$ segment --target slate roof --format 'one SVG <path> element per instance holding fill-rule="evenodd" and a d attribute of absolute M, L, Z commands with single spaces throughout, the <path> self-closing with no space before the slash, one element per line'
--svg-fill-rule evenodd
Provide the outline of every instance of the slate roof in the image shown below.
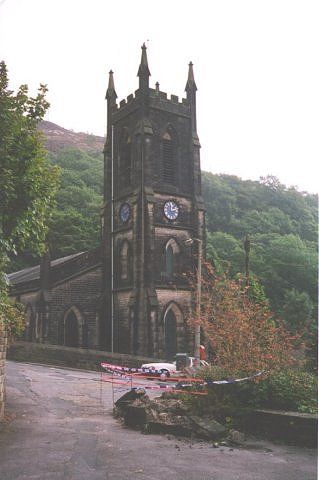
<path fill-rule="evenodd" d="M 35 265 L 37 266 L 30 267 L 13 273 L 7 274 L 7 278 L 12 286 L 27 282 L 34 280 L 38 280 L 40 277 L 40 265 Z M 51 261 L 51 267 L 57 266 L 81 256 L 84 252 L 73 254 L 68 256 L 56 259 Z"/>

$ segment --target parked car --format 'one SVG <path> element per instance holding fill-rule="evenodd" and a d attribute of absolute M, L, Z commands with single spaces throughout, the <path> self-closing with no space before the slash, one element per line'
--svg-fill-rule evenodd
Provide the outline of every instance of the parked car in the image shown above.
<path fill-rule="evenodd" d="M 141 368 L 150 370 L 150 375 L 152 375 L 152 371 L 154 372 L 154 376 L 158 376 L 165 375 L 167 379 L 172 375 L 177 375 L 182 372 L 177 370 L 176 365 L 176 361 L 171 362 L 154 362 L 150 363 L 142 364 Z M 195 363 L 195 357 L 188 357 L 188 363 L 187 367 L 194 367 Z M 200 364 L 202 366 L 208 366 L 207 362 L 201 359 Z"/>
<path fill-rule="evenodd" d="M 176 362 L 154 362 L 150 363 L 142 364 L 141 368 L 144 369 L 150 370 L 150 372 L 146 372 L 146 373 L 150 373 L 151 376 L 153 371 L 154 372 L 154 376 L 158 376 L 165 375 L 167 378 L 176 373 Z"/>

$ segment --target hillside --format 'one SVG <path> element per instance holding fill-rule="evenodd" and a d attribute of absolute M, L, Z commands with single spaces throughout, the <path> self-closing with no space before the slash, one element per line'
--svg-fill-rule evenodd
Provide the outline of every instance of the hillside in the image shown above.
<path fill-rule="evenodd" d="M 96 136 L 91 134 L 79 132 L 75 132 L 71 130 L 68 130 L 58 125 L 48 121 L 42 121 L 39 128 L 45 137 L 45 145 L 48 151 L 56 153 L 66 148 L 72 148 L 81 150 L 90 153 L 102 153 L 103 151 L 105 141 L 104 137 Z"/>
<path fill-rule="evenodd" d="M 259 181 L 245 181 L 235 176 L 202 172 L 202 188 L 206 211 L 207 240 L 206 245 L 206 254 L 218 270 L 225 270 L 232 276 L 245 273 L 245 259 L 244 240 L 249 234 L 251 244 L 250 257 L 250 279 L 258 283 L 268 299 L 275 314 L 284 319 L 292 330 L 304 329 L 316 335 L 317 309 L 318 225 L 318 195 L 309 194 L 281 184 L 277 178 L 269 176 Z M 76 133 L 49 122 L 42 122 L 41 129 L 45 136 L 49 163 L 60 166 L 61 174 L 60 188 L 56 197 L 57 207 L 49 223 L 48 241 L 50 245 L 52 258 L 57 258 L 94 248 L 100 244 L 100 209 L 103 202 L 103 156 L 104 138 L 83 133 Z M 11 272 L 40 261 L 26 252 L 14 258 L 10 267 Z"/>

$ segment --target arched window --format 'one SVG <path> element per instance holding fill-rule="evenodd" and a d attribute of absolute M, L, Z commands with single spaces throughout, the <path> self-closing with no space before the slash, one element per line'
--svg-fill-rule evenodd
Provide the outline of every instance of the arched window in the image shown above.
<path fill-rule="evenodd" d="M 81 312 L 76 306 L 72 306 L 65 314 L 62 320 L 61 325 L 60 336 L 62 333 L 61 343 L 67 346 L 74 347 L 87 346 L 86 344 L 88 341 L 88 334 L 89 334 L 87 321 Z"/>
<path fill-rule="evenodd" d="M 120 254 L 120 276 L 121 280 L 126 280 L 130 279 L 131 275 L 132 267 L 132 259 L 131 250 L 128 241 L 124 241 L 121 247 Z"/>
<path fill-rule="evenodd" d="M 79 336 L 78 321 L 76 316 L 74 312 L 71 310 L 65 319 L 65 345 L 67 346 L 74 347 L 78 347 L 79 345 Z"/>
<path fill-rule="evenodd" d="M 165 276 L 168 280 L 172 280 L 174 276 L 178 273 L 179 269 L 179 257 L 180 249 L 176 241 L 172 238 L 165 244 L 164 261 Z"/>
<path fill-rule="evenodd" d="M 167 359 L 171 359 L 175 356 L 177 352 L 187 352 L 186 339 L 186 333 L 184 319 L 182 312 L 180 308 L 175 302 L 171 302 L 164 311 L 163 322 L 163 330 L 160 331 L 160 349 L 163 353 Z"/>
<path fill-rule="evenodd" d="M 177 352 L 177 326 L 176 317 L 174 313 L 173 309 L 169 309 L 165 315 L 164 322 L 165 344 L 165 354 L 167 359 L 173 358 Z"/>
<path fill-rule="evenodd" d="M 165 256 L 165 260 L 166 272 L 167 278 L 171 278 L 173 277 L 174 269 L 174 254 L 173 249 L 171 245 L 167 245 L 166 248 Z"/>
<path fill-rule="evenodd" d="M 120 174 L 121 182 L 123 186 L 128 186 L 131 184 L 132 168 L 131 145 L 131 139 L 128 132 L 128 128 L 124 128 L 122 132 L 120 143 L 120 157 L 119 161 L 120 165 Z"/>
<path fill-rule="evenodd" d="M 24 338 L 27 340 L 32 342 L 35 341 L 36 337 L 35 325 L 33 313 L 32 308 L 30 304 L 28 304 L 25 310 L 25 321 L 26 329 L 24 333 Z"/>
<path fill-rule="evenodd" d="M 177 142 L 176 135 L 171 125 L 167 126 L 167 130 L 162 137 L 162 178 L 164 183 L 175 184 L 177 175 L 176 176 L 177 164 Z"/>

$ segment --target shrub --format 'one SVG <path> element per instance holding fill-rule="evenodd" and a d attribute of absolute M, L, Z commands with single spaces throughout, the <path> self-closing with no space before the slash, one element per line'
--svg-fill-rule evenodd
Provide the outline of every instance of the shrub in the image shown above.
<path fill-rule="evenodd" d="M 14 339 L 23 333 L 25 326 L 25 318 L 22 309 L 23 309 L 22 305 L 13 303 L 8 299 L 0 300 L 0 327 L 4 327 L 9 344 L 13 343 Z"/>
<path fill-rule="evenodd" d="M 264 381 L 255 386 L 254 391 L 254 405 L 275 409 L 280 409 L 297 411 L 303 413 L 313 413 L 317 412 L 317 377 L 305 371 L 301 371 L 292 369 L 286 369 L 281 371 L 277 371 L 268 376 Z"/>
<path fill-rule="evenodd" d="M 2 271 L 6 263 L 6 257 L 0 253 L 0 328 L 3 334 L 4 330 L 9 342 L 11 344 L 15 337 L 19 336 L 23 331 L 25 327 L 25 318 L 23 312 L 23 305 L 18 303 L 11 301 L 8 295 L 8 288 L 9 288 L 6 275 Z"/>
<path fill-rule="evenodd" d="M 272 371 L 279 368 L 285 368 L 296 363 L 296 348 L 300 349 L 300 335 L 291 333 L 284 329 L 282 325 L 276 322 L 267 302 L 263 299 L 260 292 L 246 285 L 246 279 L 239 275 L 235 280 L 231 279 L 225 274 L 217 274 L 213 266 L 207 262 L 203 262 L 203 274 L 201 278 L 201 294 L 200 315 L 191 316 L 188 321 L 191 328 L 200 325 L 207 344 L 212 353 L 214 363 L 225 369 L 232 375 L 248 376 L 262 370 Z"/>
<path fill-rule="evenodd" d="M 202 400 L 209 405 L 210 410 L 212 407 L 216 414 L 236 409 L 237 407 L 244 408 L 248 408 L 252 407 L 251 400 L 253 396 L 253 391 L 256 384 L 255 381 L 250 380 L 238 383 L 215 384 L 208 385 L 208 396 Z M 234 380 L 239 377 L 230 374 L 226 369 L 215 366 L 210 366 L 200 371 L 198 375 L 206 381 Z"/>
<path fill-rule="evenodd" d="M 317 413 L 317 377 L 305 371 L 287 368 L 243 382 L 208 386 L 208 396 L 204 401 L 208 404 L 214 406 L 216 410 L 220 410 L 239 408 L 263 408 L 297 411 L 303 413 Z M 208 367 L 199 373 L 200 377 L 206 380 L 229 380 L 235 378 L 228 374 L 226 370 L 216 367 Z"/>

